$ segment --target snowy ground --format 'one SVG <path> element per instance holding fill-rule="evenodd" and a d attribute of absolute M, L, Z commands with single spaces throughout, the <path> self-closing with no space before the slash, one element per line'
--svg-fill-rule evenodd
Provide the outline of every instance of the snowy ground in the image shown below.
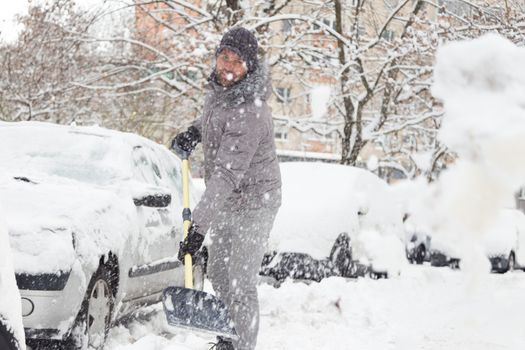
<path fill-rule="evenodd" d="M 399 278 L 378 281 L 367 279 L 349 280 L 334 278 L 311 284 L 287 282 L 277 289 L 265 284 L 260 285 L 259 290 L 262 314 L 258 350 L 329 349 L 425 349 L 453 349 L 476 350 L 525 349 L 525 300 L 523 292 L 525 288 L 525 273 L 488 274 L 474 280 L 465 276 L 463 272 L 425 266 L 409 266 Z M 110 332 L 107 350 L 206 350 L 214 338 L 182 333 L 166 325 L 161 309 L 158 305 L 149 308 L 132 320 L 124 321 Z"/>

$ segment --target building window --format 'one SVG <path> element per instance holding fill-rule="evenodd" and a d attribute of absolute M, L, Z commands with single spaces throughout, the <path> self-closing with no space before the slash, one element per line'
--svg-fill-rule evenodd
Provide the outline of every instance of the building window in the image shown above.
<path fill-rule="evenodd" d="M 200 76 L 199 71 L 195 69 L 191 69 L 191 68 L 184 72 L 184 75 L 189 79 L 193 81 L 197 81 L 196 80 L 201 77 Z"/>
<path fill-rule="evenodd" d="M 367 30 L 366 30 L 365 26 L 361 25 L 359 25 L 357 31 L 358 31 L 358 35 L 361 36 L 365 36 L 367 34 Z"/>
<path fill-rule="evenodd" d="M 457 0 L 440 0 L 439 3 L 440 6 L 445 6 L 446 10 L 447 10 L 456 15 L 461 16 L 469 16 L 472 9 L 470 5 L 464 2 Z"/>
<path fill-rule="evenodd" d="M 274 136 L 276 140 L 282 141 L 286 141 L 288 139 L 288 135 L 287 131 L 281 130 L 277 130 L 279 131 L 275 131 Z"/>
<path fill-rule="evenodd" d="M 398 0 L 384 0 L 385 5 L 388 10 L 394 10 L 398 5 Z"/>
<path fill-rule="evenodd" d="M 393 30 L 385 29 L 380 37 L 387 41 L 393 41 L 395 34 Z"/>
<path fill-rule="evenodd" d="M 282 21 L 282 30 L 284 33 L 288 33 L 291 32 L 292 26 L 292 20 L 288 19 L 286 19 Z"/>
<path fill-rule="evenodd" d="M 325 18 L 320 21 L 327 26 L 333 28 L 331 29 L 336 30 L 336 25 L 335 20 L 332 20 L 330 19 Z M 316 23 L 313 24 L 313 29 L 315 30 L 319 30 L 322 28 Z"/>
<path fill-rule="evenodd" d="M 289 103 L 291 94 L 290 95 L 291 90 L 290 88 L 278 87 L 276 89 L 278 102 L 281 103 Z"/>

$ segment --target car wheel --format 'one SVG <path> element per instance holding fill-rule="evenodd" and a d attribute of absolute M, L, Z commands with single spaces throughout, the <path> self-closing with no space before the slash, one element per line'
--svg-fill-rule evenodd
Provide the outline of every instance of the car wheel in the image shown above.
<path fill-rule="evenodd" d="M 507 271 L 510 272 L 514 271 L 516 266 L 515 261 L 515 257 L 514 252 L 511 252 L 508 259 Z"/>
<path fill-rule="evenodd" d="M 420 265 L 424 262 L 426 254 L 426 249 L 424 245 L 422 244 L 420 244 L 417 248 L 415 254 L 414 260 L 416 264 Z"/>
<path fill-rule="evenodd" d="M 460 264 L 459 259 L 450 259 L 449 263 L 448 264 L 449 268 L 456 270 L 460 268 Z"/>
<path fill-rule="evenodd" d="M 114 306 L 114 296 L 111 284 L 112 280 L 110 270 L 103 264 L 101 264 L 89 283 L 87 291 L 74 325 L 66 342 L 68 349 L 80 349 L 99 350 L 103 348 L 111 323 Z"/>
<path fill-rule="evenodd" d="M 332 263 L 339 275 L 343 277 L 352 277 L 352 270 L 353 266 L 352 257 L 352 249 L 351 245 L 350 238 L 346 233 L 341 233 L 336 240 L 332 248 L 329 256 Z"/>
<path fill-rule="evenodd" d="M 372 270 L 371 269 L 368 273 L 369 278 L 375 280 L 384 279 L 388 278 L 388 274 L 385 272 L 376 272 Z"/>

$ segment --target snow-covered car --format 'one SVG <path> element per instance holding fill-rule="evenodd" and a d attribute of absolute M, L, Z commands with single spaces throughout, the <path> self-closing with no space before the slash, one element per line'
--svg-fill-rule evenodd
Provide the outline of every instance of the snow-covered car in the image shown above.
<path fill-rule="evenodd" d="M 443 237 L 440 235 L 434 235 L 432 238 L 432 246 L 430 249 L 430 262 L 431 266 L 438 267 L 442 267 L 447 266 L 455 269 L 459 268 L 460 258 L 461 254 L 460 249 L 461 244 L 460 244 L 452 237 Z"/>
<path fill-rule="evenodd" d="M 9 242 L 7 231 L 2 222 L 0 222 L 0 350 L 21 350 L 25 349 L 24 332 L 22 322 L 20 296 L 16 284 L 14 271 L 13 267 Z"/>
<path fill-rule="evenodd" d="M 525 214 L 519 210 L 511 209 L 506 209 L 501 211 L 496 224 L 490 229 L 483 242 L 486 254 L 491 263 L 492 271 L 501 273 L 518 269 L 525 269 Z"/>
<path fill-rule="evenodd" d="M 281 164 L 283 201 L 270 235 L 269 251 L 264 257 L 260 275 L 274 280 L 281 281 L 287 278 L 318 281 L 329 276 L 355 277 L 373 271 L 376 275 L 395 274 L 406 260 L 402 238 L 402 214 L 390 192 L 388 184 L 369 171 L 359 168 L 334 164 L 320 163 L 293 162 Z"/>
<path fill-rule="evenodd" d="M 15 273 L 22 300 L 23 322 L 28 343 L 52 339 L 66 343 L 69 350 L 88 344 L 91 348 L 100 349 L 103 345 L 109 327 L 116 318 L 140 306 L 160 300 L 162 290 L 169 285 L 183 286 L 183 271 L 176 255 L 182 235 L 181 162 L 176 156 L 163 146 L 136 135 L 94 127 L 63 126 L 44 123 L 27 122 L 23 123 L 0 123 L 0 169 L 5 178 L 0 184 L 0 196 L 3 202 L 13 255 Z M 201 286 L 203 266 L 199 264 L 197 260 L 195 277 L 197 287 Z M 193 189 L 192 205 L 197 201 L 198 192 Z"/>
<path fill-rule="evenodd" d="M 494 222 L 483 236 L 480 236 L 482 246 L 486 255 L 490 262 L 492 271 L 502 273 L 516 269 L 525 269 L 525 214 L 518 210 L 514 209 L 503 209 L 499 211 L 498 216 Z M 461 244 L 443 239 L 444 238 L 438 236 L 432 238 L 431 259 L 432 266 L 444 266 L 448 265 L 454 268 L 459 267 L 461 254 Z"/>

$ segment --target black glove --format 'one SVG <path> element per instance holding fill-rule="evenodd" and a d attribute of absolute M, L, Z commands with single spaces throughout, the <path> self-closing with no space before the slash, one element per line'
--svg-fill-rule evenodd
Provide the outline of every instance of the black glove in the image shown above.
<path fill-rule="evenodd" d="M 184 263 L 184 256 L 189 253 L 193 259 L 194 254 L 200 249 L 204 240 L 204 235 L 197 232 L 197 227 L 192 223 L 189 228 L 188 235 L 184 241 L 180 243 L 180 248 L 178 254 L 178 259 Z"/>
<path fill-rule="evenodd" d="M 190 154 L 195 148 L 200 141 L 201 143 L 201 135 L 198 129 L 194 126 L 190 126 L 185 132 L 182 132 L 175 136 L 176 137 L 172 140 L 171 149 L 180 149 Z"/>

